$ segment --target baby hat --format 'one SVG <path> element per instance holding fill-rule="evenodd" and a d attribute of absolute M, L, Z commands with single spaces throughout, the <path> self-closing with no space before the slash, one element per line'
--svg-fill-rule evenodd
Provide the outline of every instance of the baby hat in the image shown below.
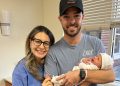
<path fill-rule="evenodd" d="M 113 60 L 110 55 L 109 55 L 105 53 L 100 53 L 100 54 L 102 58 L 102 65 L 101 69 L 108 69 L 112 67 L 114 62 L 113 61 Z"/>

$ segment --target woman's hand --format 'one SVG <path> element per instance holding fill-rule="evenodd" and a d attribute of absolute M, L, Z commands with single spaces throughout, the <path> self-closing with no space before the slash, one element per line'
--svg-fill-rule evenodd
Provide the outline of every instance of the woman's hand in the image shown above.
<path fill-rule="evenodd" d="M 53 86 L 53 82 L 52 84 L 51 79 L 50 77 L 46 77 L 42 84 L 42 86 Z"/>

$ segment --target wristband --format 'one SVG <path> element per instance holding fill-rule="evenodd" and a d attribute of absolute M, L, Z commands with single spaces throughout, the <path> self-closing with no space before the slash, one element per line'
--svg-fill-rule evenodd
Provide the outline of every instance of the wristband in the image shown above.
<path fill-rule="evenodd" d="M 87 70 L 83 69 L 80 69 L 79 78 L 80 76 L 80 82 L 76 85 L 74 86 L 79 86 L 84 82 L 87 77 Z"/>
<path fill-rule="evenodd" d="M 80 70 L 80 75 L 79 73 L 80 79 L 80 81 L 77 86 L 83 83 L 87 77 L 87 70 L 81 69 Z"/>
<path fill-rule="evenodd" d="M 80 79 L 81 81 L 85 79 L 86 75 L 86 73 L 84 69 L 80 69 L 80 75 L 79 73 Z"/>

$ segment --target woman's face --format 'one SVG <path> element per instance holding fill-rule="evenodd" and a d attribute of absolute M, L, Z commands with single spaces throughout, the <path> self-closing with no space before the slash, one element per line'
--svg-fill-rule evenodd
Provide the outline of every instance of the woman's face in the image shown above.
<path fill-rule="evenodd" d="M 42 32 L 39 32 L 39 34 L 38 32 L 30 42 L 30 45 L 31 51 L 36 58 L 37 60 L 42 59 L 45 57 L 49 49 L 50 41 L 49 37 L 46 33 Z"/>

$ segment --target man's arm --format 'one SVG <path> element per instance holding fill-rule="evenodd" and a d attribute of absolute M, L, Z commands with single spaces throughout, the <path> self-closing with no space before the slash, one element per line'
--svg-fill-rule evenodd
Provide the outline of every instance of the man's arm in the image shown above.
<path fill-rule="evenodd" d="M 85 81 L 87 81 L 91 83 L 94 83 L 99 84 L 111 82 L 115 80 L 115 75 L 112 69 L 108 69 L 110 70 L 87 70 L 87 77 Z"/>
<path fill-rule="evenodd" d="M 105 83 L 111 82 L 115 80 L 115 75 L 112 69 L 108 70 L 87 70 L 87 76 L 85 80 L 86 81 L 92 83 L 100 84 Z M 79 76 L 80 72 L 80 70 L 74 70 L 76 71 L 71 71 L 65 74 L 64 78 L 62 77 L 64 81 L 65 86 L 72 86 L 79 83 L 81 81 Z"/>

